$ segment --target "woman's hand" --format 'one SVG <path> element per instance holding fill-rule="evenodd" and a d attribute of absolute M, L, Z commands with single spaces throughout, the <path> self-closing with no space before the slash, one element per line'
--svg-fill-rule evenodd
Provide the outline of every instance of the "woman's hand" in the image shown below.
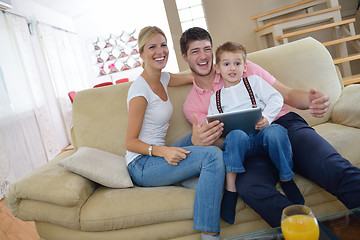
<path fill-rule="evenodd" d="M 154 154 L 160 156 L 162 156 L 169 164 L 173 166 L 177 166 L 179 162 L 186 158 L 190 151 L 187 150 L 182 148 L 176 147 L 156 146 L 155 145 L 153 151 L 155 150 Z"/>
<path fill-rule="evenodd" d="M 263 116 L 262 117 L 257 124 L 256 123 L 255 129 L 260 130 L 269 125 L 269 123 L 268 119 Z"/>

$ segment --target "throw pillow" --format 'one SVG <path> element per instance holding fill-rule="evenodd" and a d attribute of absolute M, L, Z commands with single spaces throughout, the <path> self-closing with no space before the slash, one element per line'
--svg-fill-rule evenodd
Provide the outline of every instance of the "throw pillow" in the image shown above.
<path fill-rule="evenodd" d="M 57 163 L 61 166 L 70 171 L 80 175 L 104 186 L 112 188 L 125 188 L 133 186 L 126 164 L 125 158 L 121 156 L 111 153 L 97 149 L 88 147 L 80 147 L 74 154 Z"/>

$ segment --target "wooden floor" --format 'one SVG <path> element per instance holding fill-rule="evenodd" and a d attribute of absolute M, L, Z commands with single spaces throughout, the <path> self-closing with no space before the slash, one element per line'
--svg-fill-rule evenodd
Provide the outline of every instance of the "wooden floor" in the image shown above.
<path fill-rule="evenodd" d="M 20 220 L 12 215 L 9 210 L 3 198 L 0 202 L 0 240 L 37 240 L 39 239 L 39 235 L 37 233 L 34 222 L 25 222 Z"/>

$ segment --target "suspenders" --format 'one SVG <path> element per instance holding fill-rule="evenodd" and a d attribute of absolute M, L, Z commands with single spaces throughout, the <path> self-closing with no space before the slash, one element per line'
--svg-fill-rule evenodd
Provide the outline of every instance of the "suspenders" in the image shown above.
<path fill-rule="evenodd" d="M 243 78 L 243 81 L 245 86 L 247 90 L 252 103 L 252 108 L 256 108 L 257 106 L 253 92 L 247 78 Z M 217 108 L 219 112 L 219 113 L 223 113 L 222 106 L 221 108 L 220 94 L 221 90 L 220 88 L 217 92 L 216 90 L 216 100 Z"/>
<path fill-rule="evenodd" d="M 219 112 L 219 113 L 223 113 L 223 111 L 221 107 L 220 99 L 220 95 L 221 89 L 220 89 L 216 91 L 216 102 L 217 108 Z"/>

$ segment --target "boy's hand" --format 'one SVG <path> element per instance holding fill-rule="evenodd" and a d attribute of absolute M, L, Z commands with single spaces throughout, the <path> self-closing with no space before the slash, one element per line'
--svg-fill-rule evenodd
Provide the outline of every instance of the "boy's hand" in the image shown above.
<path fill-rule="evenodd" d="M 197 114 L 193 113 L 193 129 L 191 141 L 192 141 L 193 145 L 202 146 L 207 146 L 211 145 L 221 136 L 223 129 L 223 124 L 218 121 L 214 121 L 210 123 L 203 123 L 200 127 Z"/>
<path fill-rule="evenodd" d="M 262 117 L 257 124 L 256 123 L 255 129 L 260 130 L 269 125 L 269 123 L 268 119 L 263 116 Z"/>

